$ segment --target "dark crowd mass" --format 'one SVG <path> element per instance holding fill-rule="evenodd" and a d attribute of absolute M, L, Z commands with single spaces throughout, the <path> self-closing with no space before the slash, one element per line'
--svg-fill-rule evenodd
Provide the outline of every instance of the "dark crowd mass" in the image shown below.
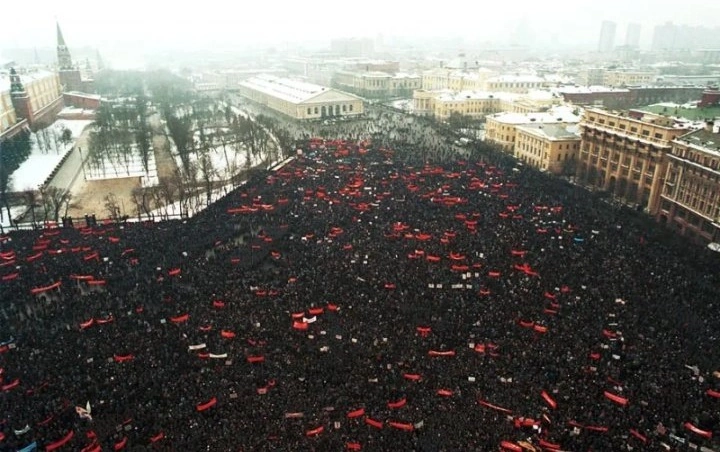
<path fill-rule="evenodd" d="M 144 451 L 341 451 L 557 451 L 690 450 L 691 444 L 717 450 L 720 431 L 720 379 L 717 258 L 704 249 L 679 244 L 638 214 L 614 208 L 571 185 L 491 155 L 445 164 L 401 164 L 393 149 L 369 142 L 313 139 L 301 144 L 297 157 L 276 169 L 252 173 L 247 183 L 190 220 L 132 223 L 99 222 L 96 226 L 20 231 L 1 236 L 0 304 L 1 450 Z"/>

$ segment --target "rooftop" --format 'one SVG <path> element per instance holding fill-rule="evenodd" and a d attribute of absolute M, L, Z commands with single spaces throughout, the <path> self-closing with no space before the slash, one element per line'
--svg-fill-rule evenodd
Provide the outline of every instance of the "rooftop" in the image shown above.
<path fill-rule="evenodd" d="M 521 113 L 507 112 L 490 115 L 487 117 L 503 123 L 520 125 L 524 124 L 541 123 L 545 124 L 552 123 L 579 123 L 580 117 L 573 113 L 574 109 L 566 106 L 558 106 L 546 112 Z"/>
<path fill-rule="evenodd" d="M 301 103 L 321 93 L 329 90 L 329 88 L 314 84 L 270 75 L 260 75 L 239 83 L 241 86 L 245 86 L 292 103 Z"/>
<path fill-rule="evenodd" d="M 489 99 L 500 98 L 495 93 L 480 91 L 449 91 L 443 90 L 442 93 L 437 96 L 436 99 L 443 102 L 461 101 L 468 100 L 485 100 Z"/>
<path fill-rule="evenodd" d="M 508 83 L 540 83 L 545 81 L 544 79 L 535 75 L 502 75 L 498 76 L 492 77 L 487 82 Z"/>
<path fill-rule="evenodd" d="M 580 139 L 579 131 L 579 127 L 576 125 L 550 124 L 535 124 L 530 124 L 518 126 L 516 130 L 521 130 L 539 137 L 553 141 L 563 141 L 567 140 Z"/>
<path fill-rule="evenodd" d="M 46 70 L 34 70 L 24 73 L 18 72 L 20 76 L 22 82 L 26 85 L 33 81 L 55 76 L 54 72 Z M 8 71 L 0 71 L 0 92 L 5 92 L 10 91 L 10 77 Z"/>
<path fill-rule="evenodd" d="M 617 93 L 621 92 L 625 93 L 629 93 L 631 91 L 628 89 L 607 87 L 605 86 L 594 85 L 592 86 L 564 86 L 556 89 L 558 93 L 565 94 L 578 94 L 601 93 Z"/>
<path fill-rule="evenodd" d="M 715 152 L 720 148 L 720 134 L 718 130 L 718 126 L 714 124 L 712 132 L 703 128 L 690 132 L 675 139 L 680 142 L 683 142 L 703 148 Z"/>

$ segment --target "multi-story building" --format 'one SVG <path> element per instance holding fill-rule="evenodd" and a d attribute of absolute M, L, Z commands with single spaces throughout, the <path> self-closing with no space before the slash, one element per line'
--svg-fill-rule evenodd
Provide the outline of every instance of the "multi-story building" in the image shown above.
<path fill-rule="evenodd" d="M 597 86 L 603 84 L 604 80 L 605 69 L 601 68 L 587 68 L 579 71 L 577 79 L 577 83 L 582 86 Z"/>
<path fill-rule="evenodd" d="M 421 87 L 421 77 L 417 75 L 400 73 L 394 74 L 390 74 L 385 72 L 371 71 L 366 72 L 342 70 L 335 73 L 333 80 L 333 86 L 356 94 L 361 96 L 373 98 L 408 96 L 412 95 L 413 91 Z"/>
<path fill-rule="evenodd" d="M 598 48 L 598 51 L 602 53 L 607 53 L 612 51 L 614 47 L 615 43 L 615 37 L 617 24 L 612 21 L 606 20 L 602 22 Z"/>
<path fill-rule="evenodd" d="M 539 90 L 545 86 L 545 80 L 540 77 L 532 75 L 504 75 L 500 76 L 492 77 L 486 79 L 482 89 L 487 91 L 500 92 L 523 93 L 527 93 L 532 90 Z"/>
<path fill-rule="evenodd" d="M 625 42 L 625 46 L 632 49 L 638 49 L 640 45 L 641 25 L 637 23 L 629 23 L 627 27 Z"/>
<path fill-rule="evenodd" d="M 462 91 L 485 90 L 485 81 L 491 76 L 492 72 L 488 70 L 467 71 L 448 68 L 436 68 L 423 72 L 422 77 L 422 84 L 421 88 L 425 90 L 447 90 Z"/>
<path fill-rule="evenodd" d="M 16 116 L 10 93 L 10 88 L 9 79 L 4 79 L 0 74 L 0 92 L 0 137 L 7 130 L 15 124 L 17 119 Z M 7 80 L 7 84 L 3 82 Z"/>
<path fill-rule="evenodd" d="M 661 181 L 665 173 L 666 157 L 672 146 L 671 141 L 688 131 L 677 127 L 672 119 L 658 115 L 643 113 L 632 115 L 626 112 L 614 112 L 598 109 L 587 109 L 580 123 L 582 140 L 576 175 L 579 182 L 610 193 L 619 200 L 633 206 L 637 206 L 654 215 L 658 210 L 661 188 Z"/>
<path fill-rule="evenodd" d="M 476 119 L 480 119 L 491 113 L 499 111 L 500 105 L 500 99 L 491 93 L 476 91 L 447 91 L 443 92 L 436 92 L 430 97 L 428 105 L 428 110 L 419 111 L 420 114 L 428 114 L 441 121 L 446 120 L 453 114 L 462 115 Z M 424 101 L 423 94 L 421 91 L 418 98 L 413 98 Z M 424 104 L 418 102 L 417 106 L 424 107 Z"/>
<path fill-rule="evenodd" d="M 340 91 L 318 85 L 285 78 L 281 78 L 269 75 L 263 75 L 251 78 L 239 84 L 239 94 L 255 102 L 296 119 L 316 119 L 334 117 L 345 117 L 361 115 L 364 111 L 363 101 L 359 97 Z"/>
<path fill-rule="evenodd" d="M 720 134 L 717 126 L 710 121 L 705 128 L 693 131 L 676 138 L 668 155 L 667 169 L 665 173 L 657 219 L 680 233 L 698 241 L 713 242 L 720 240 Z"/>
<path fill-rule="evenodd" d="M 580 142 L 579 129 L 577 125 L 553 124 L 535 124 L 515 126 L 516 134 L 514 156 L 519 160 L 538 169 L 556 174 L 568 173 L 573 167 L 578 155 Z"/>
<path fill-rule="evenodd" d="M 545 112 L 540 112 L 523 114 L 519 113 L 498 113 L 486 116 L 486 120 L 485 129 L 486 129 L 485 140 L 497 144 L 507 152 L 514 152 L 516 141 L 516 128 L 523 125 L 542 124 L 560 124 L 568 126 L 577 124 L 581 118 L 571 108 L 559 106 L 551 109 Z"/>
<path fill-rule="evenodd" d="M 19 73 L 12 69 L 7 73 L 0 73 L 0 136 L 16 128 L 25 126 L 35 129 L 41 128 L 53 122 L 57 113 L 63 108 L 63 98 L 61 92 L 59 77 L 57 73 L 43 70 L 23 71 Z"/>
<path fill-rule="evenodd" d="M 645 71 L 617 70 L 606 70 L 603 75 L 603 85 L 611 87 L 619 87 L 632 86 L 647 85 L 653 83 L 655 80 L 655 75 L 653 72 Z"/>

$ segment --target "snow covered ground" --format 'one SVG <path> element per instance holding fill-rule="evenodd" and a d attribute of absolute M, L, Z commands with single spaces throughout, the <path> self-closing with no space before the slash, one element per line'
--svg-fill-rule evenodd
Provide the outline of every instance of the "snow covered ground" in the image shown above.
<path fill-rule="evenodd" d="M 412 112 L 413 108 L 413 100 L 411 99 L 399 99 L 401 100 L 396 100 L 391 102 L 390 105 L 394 108 L 409 112 Z"/>
<path fill-rule="evenodd" d="M 97 163 L 92 163 L 88 161 L 85 165 L 85 172 L 86 180 L 100 180 L 115 179 L 131 177 L 141 177 L 141 186 L 146 187 L 156 186 L 159 182 L 154 152 L 150 152 L 148 157 L 148 171 L 145 171 L 139 151 L 135 150 L 129 157 L 127 162 L 106 160 Z"/>
<path fill-rule="evenodd" d="M 83 131 L 93 121 L 85 120 L 57 120 L 54 124 L 31 135 L 32 148 L 30 157 L 11 175 L 9 186 L 11 191 L 22 191 L 28 189 L 35 189 L 44 183 L 62 160 L 66 153 L 70 151 Z M 55 141 L 66 127 L 71 131 L 72 140 L 69 144 L 65 145 Z"/>

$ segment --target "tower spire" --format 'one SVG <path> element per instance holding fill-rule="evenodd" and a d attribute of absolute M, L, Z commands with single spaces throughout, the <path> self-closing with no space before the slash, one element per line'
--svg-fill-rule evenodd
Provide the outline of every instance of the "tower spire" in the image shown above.
<path fill-rule="evenodd" d="M 71 56 L 68 48 L 66 44 L 60 28 L 59 23 L 56 22 L 57 34 L 57 50 L 58 68 L 60 71 L 67 70 L 72 70 L 73 66 Z"/>
<path fill-rule="evenodd" d="M 60 46 L 66 46 L 62 32 L 59 23 L 60 22 L 56 22 L 57 38 L 57 45 Z"/>

